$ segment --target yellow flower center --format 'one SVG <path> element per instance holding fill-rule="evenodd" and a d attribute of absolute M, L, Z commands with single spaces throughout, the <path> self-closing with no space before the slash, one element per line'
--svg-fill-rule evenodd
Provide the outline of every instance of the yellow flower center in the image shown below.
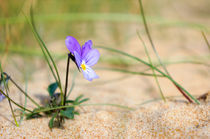
<path fill-rule="evenodd" d="M 84 70 L 86 70 L 86 68 L 85 64 L 81 64 L 81 68 Z"/>

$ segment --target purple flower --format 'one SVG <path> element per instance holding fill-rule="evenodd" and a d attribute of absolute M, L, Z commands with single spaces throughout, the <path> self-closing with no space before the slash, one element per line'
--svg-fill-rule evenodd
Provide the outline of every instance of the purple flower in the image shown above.
<path fill-rule="evenodd" d="M 70 52 L 74 55 L 77 66 L 82 70 L 84 77 L 85 78 L 90 81 L 92 81 L 94 79 L 99 78 L 99 77 L 94 71 L 91 67 L 96 64 L 99 59 L 100 55 L 99 51 L 97 49 L 93 49 L 92 46 L 92 42 L 93 41 L 89 40 L 81 47 L 77 40 L 74 37 L 68 36 L 65 41 L 67 47 Z"/>
<path fill-rule="evenodd" d="M 2 101 L 5 97 L 1 92 L 0 95 L 0 101 Z"/>

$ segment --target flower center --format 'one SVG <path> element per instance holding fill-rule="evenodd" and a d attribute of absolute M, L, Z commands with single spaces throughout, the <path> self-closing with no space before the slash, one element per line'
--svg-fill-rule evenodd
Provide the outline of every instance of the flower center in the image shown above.
<path fill-rule="evenodd" d="M 84 70 L 86 70 L 86 68 L 85 64 L 81 64 L 81 68 Z"/>

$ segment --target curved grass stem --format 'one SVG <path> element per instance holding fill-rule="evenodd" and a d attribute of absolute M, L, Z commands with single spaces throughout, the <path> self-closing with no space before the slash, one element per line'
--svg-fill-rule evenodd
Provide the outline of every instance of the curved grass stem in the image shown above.
<path fill-rule="evenodd" d="M 161 74 L 165 77 L 167 78 L 173 83 L 182 89 L 191 99 L 195 101 L 195 103 L 200 104 L 200 102 L 195 98 L 186 90 L 172 78 L 157 68 L 158 67 L 153 66 L 145 61 L 135 56 L 133 56 L 129 54 L 122 51 L 120 51 L 116 49 L 105 47 L 99 46 L 96 48 L 99 48 L 113 52 L 126 56 L 132 59 L 140 62 L 150 67 L 151 68 L 152 68 Z"/>
<path fill-rule="evenodd" d="M 142 17 L 144 25 L 146 32 L 147 35 L 149 40 L 154 52 L 155 52 L 156 56 L 157 57 L 159 62 L 163 68 L 166 74 L 172 78 L 172 77 L 165 66 L 161 60 L 161 59 L 156 49 L 151 36 L 149 30 L 145 16 L 143 7 L 142 0 L 139 0 L 141 13 L 142 13 Z M 192 100 L 184 93 L 186 92 L 181 89 L 183 88 L 181 88 L 174 83 L 174 84 L 176 87 L 183 95 L 188 101 L 192 103 Z"/>
<path fill-rule="evenodd" d="M 41 48 L 47 62 L 49 67 L 50 67 L 52 73 L 55 79 L 58 83 L 59 89 L 60 89 L 61 97 L 61 103 L 63 106 L 64 102 L 64 94 L 62 88 L 60 76 L 56 65 L 49 51 L 44 42 L 40 36 L 36 28 L 34 20 L 32 7 L 31 6 L 30 12 L 30 16 L 31 22 L 29 22 L 27 18 L 26 18 L 29 23 L 31 26 L 33 33 L 39 44 L 39 45 Z M 53 70 L 51 65 L 50 62 L 51 60 L 51 62 L 53 66 L 54 70 Z M 54 72 L 55 69 L 55 74 Z M 56 77 L 55 75 L 56 72 Z M 49 60 L 50 58 L 50 61 Z"/>
<path fill-rule="evenodd" d="M 151 68 L 156 82 L 160 93 L 161 97 L 162 98 L 165 103 L 166 101 L 166 99 L 161 88 L 156 74 L 154 69 L 152 68 Z M 143 45 L 147 56 L 150 64 L 153 66 L 153 64 L 148 51 L 146 46 L 144 42 L 139 33 L 138 31 L 137 34 Z"/>
<path fill-rule="evenodd" d="M 4 73 L 6 72 L 2 73 L 9 77 L 10 81 L 23 93 L 26 97 L 30 99 L 32 103 L 33 103 L 38 107 L 40 108 L 40 105 L 33 99 L 20 87 L 11 77 L 12 76 L 10 76 L 6 73 Z"/>
<path fill-rule="evenodd" d="M 17 103 L 6 94 L 0 89 L 0 93 L 1 93 L 9 100 L 18 107 L 29 112 L 33 113 L 34 112 L 24 107 Z"/>
<path fill-rule="evenodd" d="M 32 113 L 37 113 L 50 111 L 53 110 L 57 110 L 65 108 L 73 107 L 78 106 L 111 106 L 120 108 L 130 110 L 134 110 L 136 109 L 125 106 L 116 104 L 102 103 L 96 103 L 94 104 L 86 104 L 72 105 L 60 106 L 52 108 L 44 108 L 40 110 L 35 111 Z"/>

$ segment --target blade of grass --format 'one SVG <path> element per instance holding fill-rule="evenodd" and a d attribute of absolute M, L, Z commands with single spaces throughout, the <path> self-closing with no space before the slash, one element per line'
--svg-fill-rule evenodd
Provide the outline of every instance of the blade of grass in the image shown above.
<path fill-rule="evenodd" d="M 44 48 L 43 48 L 42 44 L 39 39 L 36 32 L 35 31 L 32 25 L 26 16 L 25 17 L 25 18 L 30 26 L 35 37 L 38 42 L 40 47 L 42 51 L 43 56 L 44 54 L 44 59 L 45 59 L 50 69 L 52 74 L 53 74 L 53 76 L 56 81 L 57 83 L 58 81 L 58 80 L 54 71 L 51 64 L 50 63 L 49 59 L 46 53 L 45 52 Z M 28 53 L 27 51 L 26 53 Z"/>
<path fill-rule="evenodd" d="M 161 74 L 165 77 L 169 79 L 171 81 L 176 85 L 182 89 L 186 94 L 198 104 L 200 104 L 200 102 L 195 98 L 186 90 L 172 78 L 160 70 L 156 67 L 155 67 L 143 60 L 138 58 L 138 57 L 133 56 L 125 52 L 112 48 L 105 47 L 101 46 L 97 46 L 97 48 L 103 49 L 109 51 L 123 55 L 132 59 L 140 62 L 150 67 L 151 68 L 152 68 Z"/>
<path fill-rule="evenodd" d="M 27 105 L 27 96 L 25 96 L 24 109 L 25 107 L 24 111 L 23 109 L 23 114 L 21 116 L 20 123 L 21 123 L 26 113 L 26 110 L 25 109 L 26 109 Z M 25 81 L 25 91 L 27 95 L 28 89 L 28 75 L 26 72 Z"/>
<path fill-rule="evenodd" d="M 42 14 L 35 15 L 35 16 L 38 21 L 47 22 L 57 21 L 61 22 L 70 21 L 74 22 L 81 21 L 91 21 L 98 22 L 96 21 L 115 22 L 125 22 L 130 23 L 128 22 L 134 23 L 132 22 L 142 23 L 142 19 L 139 18 L 139 15 L 135 14 L 115 13 L 64 13 L 50 14 L 46 14 L 40 13 Z M 186 22 L 178 20 L 169 20 L 165 18 L 154 16 L 147 16 L 149 22 L 154 23 L 160 25 L 162 25 L 162 27 L 168 27 L 172 26 L 181 27 L 185 27 L 200 30 L 205 30 L 209 32 L 210 30 L 208 25 L 205 25 L 197 23 L 191 22 Z M 14 16 L 16 17 L 0 18 L 0 24 L 6 24 L 6 22 L 9 24 L 24 23 L 24 21 L 25 21 L 23 16 Z"/>
<path fill-rule="evenodd" d="M 5 89 L 7 96 L 9 96 L 9 94 L 8 91 L 9 93 L 8 85 L 6 84 L 3 72 L 1 65 L 1 62 L 0 64 L 0 68 L 1 76 L 3 79 L 3 81 Z M 14 112 L 12 105 L 10 100 L 8 99 L 9 104 L 12 114 L 13 118 L 15 122 L 15 124 L 18 128 L 19 127 L 19 123 L 18 125 Z"/>
<path fill-rule="evenodd" d="M 165 60 L 167 59 L 162 60 L 164 64 L 165 65 L 180 64 L 184 63 L 191 64 L 196 64 L 205 66 L 210 67 L 210 64 L 206 63 L 209 61 L 210 55 L 208 54 L 206 55 L 194 56 L 186 57 L 182 57 L 178 59 L 170 60 L 171 61 Z M 8 48 L 8 50 L 10 53 L 8 54 L 20 54 L 18 55 L 33 57 L 44 58 L 43 53 L 37 50 L 31 49 L 28 48 L 28 46 L 12 45 Z M 101 62 L 112 63 L 111 61 L 112 61 L 118 58 L 119 57 L 111 56 L 110 59 L 107 55 L 106 57 L 101 57 L 100 60 Z M 51 54 L 54 55 L 56 60 L 54 61 L 58 61 L 62 59 L 66 58 L 66 54 L 56 53 Z M 121 61 L 125 61 L 126 62 L 122 63 L 123 65 L 130 66 L 135 65 L 135 63 L 133 63 L 133 61 L 125 59 L 126 58 L 121 58 Z M 0 44 L 0 53 L 4 53 L 5 46 Z M 154 62 L 152 61 L 155 66 L 160 66 L 160 64 L 158 62 L 154 61 Z M 150 69 L 152 68 L 148 68 L 148 70 Z M 21 48 L 22 47 L 24 48 Z"/>
<path fill-rule="evenodd" d="M 106 70 L 120 72 L 125 73 L 138 75 L 149 76 L 154 76 L 154 74 L 147 73 L 143 72 L 136 72 L 122 69 L 114 68 L 95 68 L 98 70 Z M 161 77 L 165 77 L 163 76 L 158 74 L 158 75 L 155 76 Z"/>
<path fill-rule="evenodd" d="M 206 36 L 203 31 L 201 32 L 204 39 L 210 51 L 210 45 Z"/>
<path fill-rule="evenodd" d="M 19 104 L 17 103 L 6 94 L 0 89 L 0 93 L 1 93 L 9 100 L 18 107 L 22 109 L 23 110 L 25 110 L 31 113 L 32 113 L 34 112 L 30 110 L 26 108 L 25 108 Z"/>
<path fill-rule="evenodd" d="M 61 84 L 60 76 L 56 65 L 49 51 L 44 42 L 41 38 L 36 28 L 34 20 L 32 6 L 30 10 L 31 23 L 33 31 L 35 34 L 34 34 L 36 37 L 38 41 L 41 44 L 40 47 L 43 47 L 52 63 L 57 76 L 57 78 L 56 78 L 58 81 L 59 87 L 61 94 L 61 103 L 63 106 L 64 102 L 64 95 Z"/>
<path fill-rule="evenodd" d="M 34 114 L 42 112 L 45 112 L 53 110 L 59 110 L 60 109 L 73 107 L 78 106 L 111 106 L 120 108 L 130 110 L 134 110 L 136 109 L 125 106 L 116 104 L 104 103 L 97 103 L 93 104 L 85 104 L 71 105 L 60 106 L 51 108 L 44 108 L 40 110 L 35 111 L 33 112 Z"/>
<path fill-rule="evenodd" d="M 22 93 L 32 101 L 30 102 L 33 102 L 36 106 L 40 108 L 40 105 L 33 99 L 20 87 L 11 77 L 12 76 L 7 75 L 8 74 L 4 72 L 3 74 L 4 74 L 8 76 L 10 79 L 10 80 L 21 92 Z"/>
<path fill-rule="evenodd" d="M 146 20 L 143 8 L 142 0 L 139 0 L 140 8 L 141 13 L 144 25 L 146 32 L 147 35 L 149 40 L 154 52 L 155 52 L 156 56 L 157 57 L 159 62 L 162 66 L 167 75 L 170 76 L 172 79 L 172 77 L 169 73 L 165 66 L 162 62 L 160 57 L 156 49 L 152 40 L 152 38 L 150 34 L 148 26 Z M 183 95 L 188 101 L 192 103 L 192 101 L 188 96 L 182 89 L 183 88 L 181 88 L 175 84 L 174 84 L 180 92 L 180 93 L 184 94 Z M 198 101 L 197 98 L 196 101 Z"/>
<path fill-rule="evenodd" d="M 156 74 L 154 69 L 152 68 L 151 67 L 155 80 L 157 85 L 162 99 L 163 99 L 164 102 L 166 102 L 166 101 L 165 97 L 161 88 Z M 145 50 L 145 52 L 148 58 L 150 65 L 154 66 L 153 65 L 153 64 L 148 51 L 146 46 L 144 42 L 139 33 L 138 31 L 137 34 L 143 45 Z"/>

